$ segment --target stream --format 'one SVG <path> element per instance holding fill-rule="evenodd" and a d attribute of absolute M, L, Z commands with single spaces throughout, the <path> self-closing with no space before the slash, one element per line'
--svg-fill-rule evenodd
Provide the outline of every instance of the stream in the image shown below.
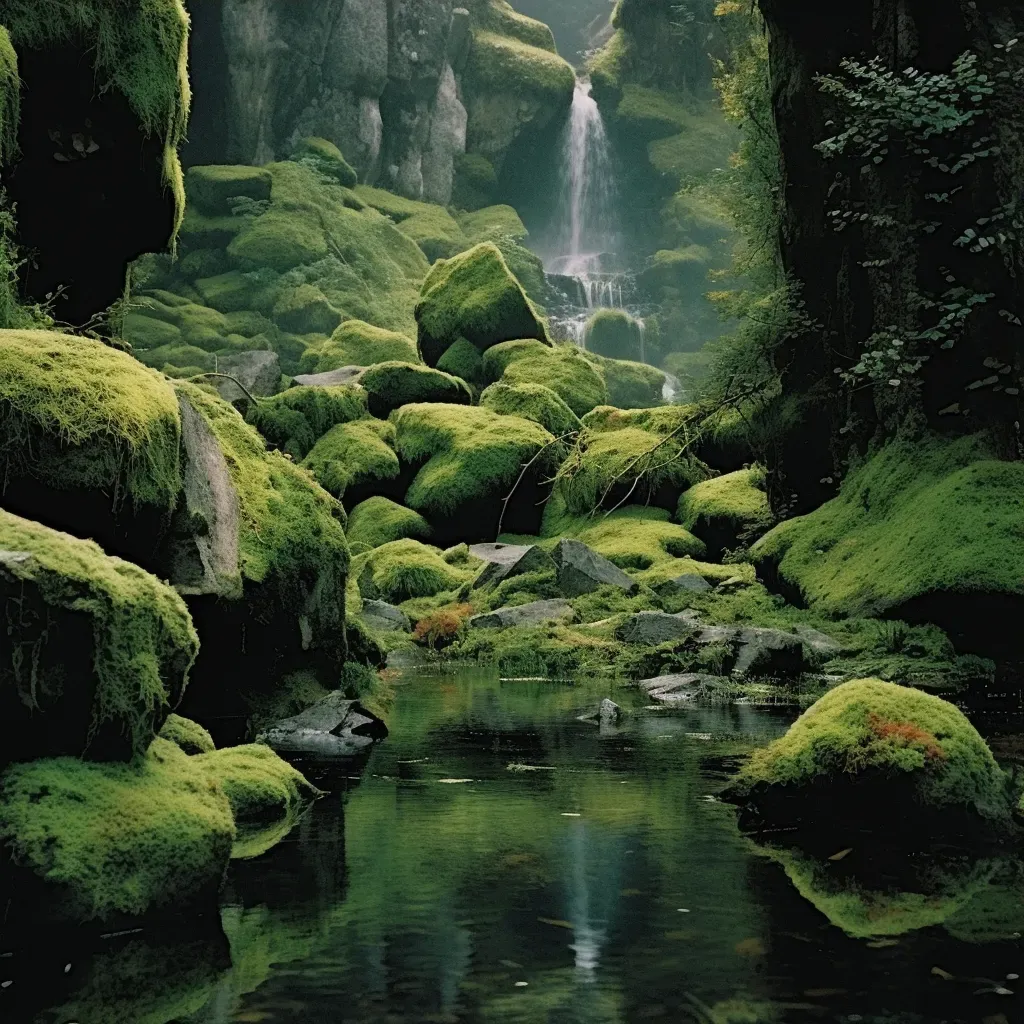
<path fill-rule="evenodd" d="M 389 738 L 361 766 L 306 762 L 298 766 L 330 795 L 315 805 L 286 840 L 258 859 L 233 863 L 222 899 L 221 928 L 109 937 L 88 955 L 53 954 L 69 968 L 39 982 L 52 1004 L 23 1018 L 53 1024 L 177 1020 L 193 1022 L 551 1022 L 585 1024 L 655 1020 L 732 1024 L 803 1021 L 879 1022 L 1020 1021 L 1016 982 L 977 995 L 982 979 L 1004 979 L 1024 967 L 1019 934 L 981 943 L 961 910 L 943 924 L 899 934 L 886 924 L 884 940 L 850 939 L 795 889 L 782 869 L 737 832 L 734 808 L 715 800 L 740 754 L 783 733 L 796 709 L 732 705 L 669 711 L 646 708 L 640 694 L 602 681 L 577 687 L 541 681 L 502 682 L 489 673 L 463 672 L 400 682 Z M 608 695 L 629 712 L 619 726 L 599 726 L 577 717 Z M 987 893 L 997 905 L 1018 888 Z M 974 881 L 972 900 L 988 898 Z"/>

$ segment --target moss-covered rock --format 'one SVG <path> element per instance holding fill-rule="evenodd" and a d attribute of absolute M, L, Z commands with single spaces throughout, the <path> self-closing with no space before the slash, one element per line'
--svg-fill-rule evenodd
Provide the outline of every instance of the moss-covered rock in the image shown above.
<path fill-rule="evenodd" d="M 662 401 L 666 380 L 665 372 L 641 362 L 600 357 L 590 353 L 587 358 L 599 369 L 605 380 L 608 392 L 608 401 L 612 406 L 622 409 L 646 409 L 659 405 Z"/>
<path fill-rule="evenodd" d="M 201 754 L 213 752 L 216 747 L 211 735 L 203 726 L 191 720 L 175 714 L 170 714 L 159 732 L 159 737 L 176 744 L 186 754 Z"/>
<path fill-rule="evenodd" d="M 431 532 L 429 524 L 420 514 L 385 497 L 377 495 L 369 498 L 355 506 L 350 513 L 347 534 L 353 553 L 360 553 L 400 539 L 427 539 Z"/>
<path fill-rule="evenodd" d="M 587 351 L 609 358 L 627 360 L 640 360 L 642 351 L 642 338 L 643 324 L 623 309 L 601 309 L 594 313 L 588 320 L 585 327 L 585 339 Z"/>
<path fill-rule="evenodd" d="M 144 751 L 171 709 L 181 699 L 199 643 L 185 604 L 172 589 L 131 563 L 105 555 L 98 546 L 0 511 L 0 602 L 17 613 L 8 615 L 0 669 L 0 705 L 9 728 L 0 761 L 58 754 L 81 754 L 126 760 Z"/>
<path fill-rule="evenodd" d="M 354 188 L 358 182 L 358 175 L 345 159 L 339 148 L 330 141 L 317 137 L 308 137 L 299 140 L 292 151 L 292 159 L 298 162 L 306 163 L 318 171 L 346 188 Z"/>
<path fill-rule="evenodd" d="M 380 599 L 395 604 L 414 598 L 429 597 L 458 588 L 472 578 L 472 573 L 445 561 L 440 550 L 412 539 L 403 539 L 384 544 L 356 557 L 353 563 L 353 573 L 358 581 L 361 594 L 366 599 Z"/>
<path fill-rule="evenodd" d="M 391 361 L 371 366 L 360 375 L 359 382 L 366 392 L 369 410 L 374 416 L 386 417 L 394 410 L 408 404 L 434 402 L 452 405 L 461 404 L 469 405 L 472 401 L 472 392 L 462 379 L 432 368 L 418 364 Z"/>
<path fill-rule="evenodd" d="M 887 615 L 909 621 L 933 621 L 946 629 L 960 646 L 978 653 L 998 653 L 1007 646 L 990 623 L 1024 610 L 1024 521 L 1019 512 L 1024 500 L 1024 463 L 995 460 L 983 435 L 948 441 L 893 442 L 848 476 L 839 496 L 808 515 L 779 524 L 751 549 L 760 572 L 770 584 L 794 592 L 814 608 L 832 614 Z"/>
<path fill-rule="evenodd" d="M 366 395 L 361 389 L 349 386 L 328 387 L 301 386 L 292 388 L 250 407 L 246 418 L 271 445 L 298 459 L 305 458 L 316 442 L 335 426 L 365 417 L 367 413 Z"/>
<path fill-rule="evenodd" d="M 243 198 L 257 202 L 270 200 L 272 187 L 272 176 L 265 169 L 245 166 L 213 165 L 189 167 L 185 175 L 187 197 L 205 214 L 211 216 L 230 216 L 236 199 Z"/>
<path fill-rule="evenodd" d="M 968 819 L 995 829 L 1006 828 L 1010 818 L 1009 785 L 984 741 L 959 709 L 935 696 L 914 689 L 877 680 L 855 680 L 832 689 L 797 720 L 784 737 L 754 753 L 730 789 L 730 799 L 743 803 L 754 820 L 770 825 L 804 820 L 806 824 L 820 825 L 829 814 L 849 826 L 858 823 L 881 828 L 915 828 L 924 823 L 933 830 L 960 829 Z"/>
<path fill-rule="evenodd" d="M 320 373 L 348 366 L 368 367 L 381 362 L 398 361 L 406 363 L 414 363 L 418 361 L 417 345 L 406 335 L 376 327 L 359 320 L 349 320 L 339 326 L 328 341 L 307 351 L 300 362 L 303 373 Z"/>
<path fill-rule="evenodd" d="M 394 450 L 395 428 L 390 422 L 373 419 L 363 419 L 336 425 L 318 440 L 301 465 L 310 470 L 322 487 L 340 500 L 344 499 L 349 488 L 361 495 L 367 488 L 395 478 L 400 474 L 400 463 Z"/>
<path fill-rule="evenodd" d="M 712 559 L 719 559 L 725 551 L 750 543 L 769 528 L 773 519 L 765 490 L 766 478 L 763 467 L 753 467 L 696 483 L 684 492 L 680 499 L 677 513 L 680 523 L 704 541 Z"/>
<path fill-rule="evenodd" d="M 21 83 L 18 68 L 18 58 L 6 28 L 0 25 L 0 166 L 7 164 L 17 152 L 17 135 L 20 118 L 20 97 Z"/>
<path fill-rule="evenodd" d="M 480 405 L 502 415 L 518 416 L 538 423 L 555 437 L 563 437 L 583 428 L 580 420 L 556 392 L 541 384 L 524 384 L 514 385 L 499 381 L 485 389 L 480 398 Z"/>
<path fill-rule="evenodd" d="M 471 342 L 461 338 L 446 350 L 437 363 L 437 369 L 452 375 L 472 384 L 478 384 L 482 381 L 483 373 L 483 360 L 480 352 Z"/>
<path fill-rule="evenodd" d="M 434 366 L 445 351 L 460 338 L 468 340 L 482 352 L 496 344 L 513 339 L 533 338 L 546 343 L 547 336 L 544 326 L 519 283 L 509 270 L 500 251 L 492 243 L 483 243 L 450 259 L 437 262 L 424 282 L 421 297 L 415 309 L 420 353 L 429 365 Z"/>
<path fill-rule="evenodd" d="M 392 417 L 397 429 L 396 447 L 402 461 L 421 467 L 405 495 L 405 504 L 426 516 L 439 537 L 447 538 L 457 532 L 456 540 L 494 539 L 504 500 L 532 459 L 533 464 L 517 491 L 515 503 L 510 502 L 504 526 L 512 532 L 535 533 L 539 522 L 539 510 L 535 507 L 541 480 L 553 467 L 557 455 L 551 435 L 538 424 L 520 417 L 502 416 L 481 407 L 419 404 L 401 407 Z"/>
<path fill-rule="evenodd" d="M 58 915 L 82 921 L 189 909 L 198 905 L 213 907 L 235 835 L 231 806 L 223 790 L 212 781 L 197 757 L 190 757 L 170 741 L 157 738 L 144 756 L 129 764 L 93 763 L 70 758 L 45 759 L 10 767 L 0 779 L 0 837 L 14 866 L 39 883 Z"/>

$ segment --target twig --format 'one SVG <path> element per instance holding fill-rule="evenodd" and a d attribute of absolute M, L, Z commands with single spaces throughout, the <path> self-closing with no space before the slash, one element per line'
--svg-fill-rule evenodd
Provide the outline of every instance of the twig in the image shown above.
<path fill-rule="evenodd" d="M 547 449 L 571 437 L 578 435 L 579 431 L 571 431 L 564 434 L 541 447 L 529 461 L 523 465 L 522 469 L 512 489 L 503 501 L 501 514 L 498 522 L 496 539 L 502 534 L 502 527 L 509 502 L 522 482 L 530 468 L 541 456 Z"/>
<path fill-rule="evenodd" d="M 236 384 L 239 388 L 253 404 L 258 405 L 259 401 L 236 377 L 222 372 L 208 371 L 186 378 L 187 383 L 201 379 L 199 378 L 214 377 L 223 378 L 231 381 Z"/>

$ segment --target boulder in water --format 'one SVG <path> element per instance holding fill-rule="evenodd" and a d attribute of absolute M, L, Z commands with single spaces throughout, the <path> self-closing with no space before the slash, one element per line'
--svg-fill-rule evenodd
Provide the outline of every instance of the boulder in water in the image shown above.
<path fill-rule="evenodd" d="M 641 690 L 651 699 L 661 703 L 671 705 L 688 703 L 708 696 L 721 687 L 723 680 L 719 677 L 694 673 L 670 674 L 643 680 L 638 684 Z"/>
<path fill-rule="evenodd" d="M 304 753 L 330 757 L 347 757 L 360 753 L 388 735 L 386 725 L 357 701 L 346 698 L 342 691 L 336 691 L 298 715 L 275 723 L 262 732 L 257 739 L 277 751 L 284 753 Z"/>
<path fill-rule="evenodd" d="M 596 708 L 580 716 L 579 721 L 594 722 L 603 728 L 611 727 L 618 724 L 621 720 L 623 713 L 619 705 L 605 697 Z"/>

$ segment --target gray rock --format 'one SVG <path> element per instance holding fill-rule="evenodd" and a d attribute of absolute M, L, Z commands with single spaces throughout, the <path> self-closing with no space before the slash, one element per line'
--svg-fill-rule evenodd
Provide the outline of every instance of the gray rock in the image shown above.
<path fill-rule="evenodd" d="M 266 397 L 276 393 L 280 385 L 281 371 L 279 358 L 276 352 L 265 350 L 256 350 L 218 357 L 217 371 L 234 377 L 254 397 Z M 222 378 L 211 378 L 223 398 L 228 401 L 235 401 L 246 397 L 245 393 L 233 382 Z"/>
<path fill-rule="evenodd" d="M 678 576 L 659 585 L 655 590 L 661 597 L 675 596 L 686 593 L 702 594 L 712 591 L 713 587 L 702 575 L 695 573 L 689 573 Z"/>
<path fill-rule="evenodd" d="M 674 705 L 692 702 L 708 695 L 722 683 L 722 678 L 696 673 L 662 675 L 660 676 L 640 681 L 639 687 L 651 699 L 665 704 Z"/>
<path fill-rule="evenodd" d="M 579 721 L 595 722 L 603 728 L 613 726 L 619 723 L 623 715 L 622 710 L 618 705 L 609 699 L 605 697 L 596 708 L 578 717 Z"/>
<path fill-rule="evenodd" d="M 792 631 L 795 635 L 799 636 L 806 646 L 825 662 L 841 655 L 843 651 L 842 646 L 830 636 L 812 627 L 805 625 L 796 625 Z"/>
<path fill-rule="evenodd" d="M 814 667 L 808 659 L 803 642 L 799 636 L 778 630 L 759 627 L 717 626 L 705 626 L 696 637 L 699 645 L 724 644 L 729 650 L 730 654 L 724 669 L 738 675 L 790 677 L 800 675 Z"/>
<path fill-rule="evenodd" d="M 293 378 L 294 382 L 299 385 L 318 387 L 327 387 L 351 384 L 358 382 L 365 368 L 353 366 L 349 366 L 321 373 L 299 375 Z"/>
<path fill-rule="evenodd" d="M 688 614 L 674 615 L 658 611 L 643 611 L 627 617 L 617 628 L 615 632 L 616 639 L 624 643 L 641 644 L 656 644 L 685 639 L 693 635 L 697 629 L 693 616 Z"/>
<path fill-rule="evenodd" d="M 474 628 L 490 628 L 503 629 L 515 626 L 533 626 L 548 622 L 570 622 L 575 615 L 570 604 L 562 599 L 552 599 L 516 606 L 502 608 L 495 611 L 474 616 L 469 621 L 469 627 Z"/>
<path fill-rule="evenodd" d="M 566 597 L 575 597 L 594 592 L 603 586 L 614 586 L 633 594 L 640 586 L 622 570 L 580 541 L 562 538 L 554 550 L 553 559 L 558 571 L 558 587 Z"/>
<path fill-rule="evenodd" d="M 479 587 L 495 586 L 507 579 L 528 573 L 555 569 L 555 563 L 549 555 L 536 545 L 507 545 L 495 543 L 472 545 L 469 550 L 471 554 L 487 563 L 474 582 L 474 586 Z"/>
<path fill-rule="evenodd" d="M 368 600 L 363 602 L 363 607 L 360 617 L 368 626 L 379 631 L 400 631 L 408 633 L 412 631 L 412 625 L 408 616 L 400 609 L 386 602 L 378 600 Z"/>
<path fill-rule="evenodd" d="M 276 722 L 257 737 L 257 742 L 264 742 L 278 752 L 303 753 L 334 757 L 352 756 L 369 747 L 375 742 L 386 737 L 388 732 L 384 723 L 356 701 L 346 698 L 341 691 L 335 691 L 299 715 Z"/>

